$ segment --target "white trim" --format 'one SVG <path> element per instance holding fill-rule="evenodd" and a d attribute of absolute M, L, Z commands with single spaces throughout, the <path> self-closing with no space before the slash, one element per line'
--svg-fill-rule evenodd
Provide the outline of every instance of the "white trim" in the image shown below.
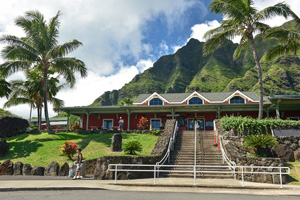
<path fill-rule="evenodd" d="M 111 120 L 112 122 L 112 128 L 114 125 L 114 119 L 103 119 L 102 124 L 104 130 L 108 130 L 106 129 L 104 129 L 104 121 L 107 120 Z"/>
<path fill-rule="evenodd" d="M 160 124 L 159 131 L 162 126 L 162 119 L 160 118 L 150 118 L 150 125 L 151 127 L 151 122 L 154 120 L 159 120 L 160 122 Z M 152 128 L 152 130 L 153 130 L 153 129 Z"/>
<path fill-rule="evenodd" d="M 148 106 L 149 104 L 150 99 L 154 99 L 153 98 L 155 95 L 159 97 L 157 98 L 159 98 L 164 102 L 170 103 L 166 100 L 166 99 L 159 95 L 159 94 L 155 92 L 152 94 L 141 103 L 137 103 L 139 104 L 143 104 L 147 102 L 148 100 Z"/>
<path fill-rule="evenodd" d="M 193 95 L 196 95 L 203 100 L 204 100 L 208 102 L 210 102 L 210 100 L 209 100 L 203 96 L 199 93 L 195 91 L 193 93 L 186 98 L 180 103 L 182 103 L 188 100 L 193 97 L 195 96 Z M 204 105 L 204 101 L 203 102 Z"/>
<path fill-rule="evenodd" d="M 255 101 L 249 97 L 238 90 L 237 90 L 228 97 L 224 100 L 222 101 L 224 102 L 230 99 L 235 96 L 241 96 L 245 98 L 243 99 L 247 99 L 253 102 L 258 102 L 260 101 Z"/>

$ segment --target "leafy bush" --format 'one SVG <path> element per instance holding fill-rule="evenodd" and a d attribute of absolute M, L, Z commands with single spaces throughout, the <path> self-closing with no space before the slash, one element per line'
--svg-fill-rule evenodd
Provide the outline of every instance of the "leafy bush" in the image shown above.
<path fill-rule="evenodd" d="M 138 124 L 137 125 L 138 129 L 141 130 L 145 130 L 147 126 L 148 122 L 147 118 L 143 117 L 141 117 Z"/>
<path fill-rule="evenodd" d="M 134 141 L 130 141 L 124 144 L 124 149 L 125 153 L 133 155 L 137 154 L 135 153 L 137 152 L 141 152 L 142 150 L 142 144 L 138 141 L 136 140 L 132 140 Z"/>
<path fill-rule="evenodd" d="M 266 152 L 265 150 L 266 148 L 270 148 L 277 145 L 278 143 L 275 137 L 268 134 L 260 134 L 258 135 L 250 135 L 246 136 L 244 142 L 243 141 L 243 146 L 249 148 L 254 148 L 256 154 L 261 155 L 265 153 Z"/>
<path fill-rule="evenodd" d="M 81 129 L 79 124 L 75 123 L 71 128 L 71 130 L 77 130 Z"/>
<path fill-rule="evenodd" d="M 161 134 L 160 130 L 153 130 L 152 129 L 151 134 L 155 136 L 160 136 Z"/>
<path fill-rule="evenodd" d="M 21 118 L 13 117 L 5 117 L 0 119 L 0 138 L 3 138 L 15 136 L 23 133 L 26 132 L 26 131 L 29 126 L 29 124 L 27 120 Z"/>
<path fill-rule="evenodd" d="M 66 154 L 66 156 L 70 159 L 72 159 L 73 155 L 75 154 L 78 147 L 79 146 L 72 141 L 65 141 L 64 145 L 61 146 L 60 151 L 65 154 Z"/>
<path fill-rule="evenodd" d="M 261 119 L 261 120 L 250 118 L 252 117 L 243 117 L 239 116 L 239 117 L 230 116 L 230 117 L 226 116 L 220 119 L 220 121 L 225 130 L 229 131 L 232 127 L 239 135 L 250 135 L 262 133 L 270 133 L 272 129 L 280 127 L 283 128 L 289 128 L 287 127 L 294 128 L 299 128 L 300 126 L 300 121 L 287 120 L 277 119 Z"/>

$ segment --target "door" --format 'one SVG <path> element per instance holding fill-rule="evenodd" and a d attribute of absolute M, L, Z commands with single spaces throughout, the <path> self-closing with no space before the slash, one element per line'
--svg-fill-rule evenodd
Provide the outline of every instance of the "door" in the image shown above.
<path fill-rule="evenodd" d="M 196 119 L 196 120 L 198 124 L 199 130 L 204 130 L 204 124 L 205 126 L 204 119 Z M 189 119 L 188 122 L 188 129 L 190 130 L 194 130 L 195 122 L 194 123 L 195 119 Z"/>
<path fill-rule="evenodd" d="M 113 124 L 113 120 L 109 119 L 105 120 L 103 122 L 103 129 L 112 129 Z"/>
<path fill-rule="evenodd" d="M 161 122 L 162 121 L 158 120 L 154 119 L 156 120 L 151 120 L 151 123 L 150 124 L 152 128 L 152 130 L 160 130 Z"/>

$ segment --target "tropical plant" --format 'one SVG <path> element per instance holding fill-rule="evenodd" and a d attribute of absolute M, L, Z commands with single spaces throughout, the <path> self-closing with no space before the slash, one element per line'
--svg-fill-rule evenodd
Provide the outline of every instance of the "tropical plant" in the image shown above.
<path fill-rule="evenodd" d="M 260 95 L 259 110 L 258 118 L 262 120 L 263 112 L 263 95 L 262 74 L 256 47 L 254 41 L 254 33 L 265 33 L 270 27 L 266 24 L 261 22 L 277 15 L 286 17 L 290 16 L 295 17 L 294 13 L 290 10 L 289 6 L 283 3 L 279 3 L 273 6 L 268 7 L 260 11 L 257 10 L 253 5 L 253 0 L 214 0 L 210 3 L 209 7 L 211 11 L 217 14 L 222 14 L 225 19 L 222 21 L 220 26 L 205 33 L 204 38 L 208 40 L 204 43 L 203 51 L 205 55 L 206 55 L 214 51 L 228 41 L 227 39 L 232 39 L 237 36 L 241 36 L 240 42 L 234 53 L 233 58 L 236 59 L 238 58 L 244 48 L 249 44 L 251 45 L 253 55 L 257 69 Z"/>
<path fill-rule="evenodd" d="M 142 144 L 137 140 L 132 140 L 134 141 L 130 141 L 124 144 L 124 152 L 126 152 L 126 153 L 131 155 L 135 155 L 138 153 L 136 152 L 141 152 L 142 150 Z"/>
<path fill-rule="evenodd" d="M 220 119 L 220 121 L 224 129 L 228 131 L 232 128 L 241 136 L 244 135 L 254 135 L 262 133 L 271 133 L 271 130 L 278 127 L 283 128 L 296 128 L 300 127 L 300 121 L 289 120 L 275 119 L 262 119 L 260 120 L 249 117 L 243 117 L 239 116 L 239 117 L 232 116 L 228 117 L 229 116 L 225 116 Z"/>
<path fill-rule="evenodd" d="M 148 122 L 147 118 L 143 117 L 142 116 L 139 120 L 139 124 L 138 122 L 137 127 L 139 130 L 145 130 L 148 124 Z"/>
<path fill-rule="evenodd" d="M 73 155 L 75 154 L 78 147 L 79 146 L 72 141 L 65 141 L 64 145 L 61 146 L 60 151 L 65 154 L 66 154 L 66 156 L 70 159 L 72 159 Z"/>
<path fill-rule="evenodd" d="M 161 134 L 160 130 L 152 130 L 151 133 L 152 134 L 156 136 L 160 136 Z"/>
<path fill-rule="evenodd" d="M 0 65 L 0 68 L 2 75 L 7 76 L 17 71 L 23 71 L 29 68 L 34 68 L 40 71 L 43 75 L 43 92 L 44 110 L 48 132 L 49 134 L 54 133 L 50 125 L 48 110 L 48 97 L 47 99 L 48 89 L 47 87 L 50 76 L 49 71 L 52 71 L 63 76 L 65 81 L 72 87 L 74 86 L 76 80 L 75 77 L 75 72 L 79 72 L 82 78 L 87 76 L 87 70 L 83 61 L 70 57 L 66 57 L 67 54 L 73 51 L 83 44 L 75 39 L 69 41 L 61 45 L 58 45 L 59 25 L 59 21 L 60 11 L 47 23 L 42 14 L 38 11 L 26 11 L 24 18 L 22 15 L 15 20 L 16 25 L 23 29 L 26 35 L 24 38 L 20 38 L 10 35 L 5 35 L 0 38 L 0 42 L 9 44 L 1 50 L 2 56 L 6 61 Z"/>
<path fill-rule="evenodd" d="M 32 107 L 37 109 L 38 119 L 38 126 L 41 131 L 41 124 L 43 101 L 44 96 L 43 93 L 43 75 L 39 71 L 35 70 L 26 70 L 25 74 L 26 76 L 26 80 L 16 80 L 11 82 L 11 87 L 12 91 L 7 101 L 4 105 L 4 107 L 9 107 L 18 105 L 23 104 L 28 104 Z M 59 85 L 59 77 L 51 77 L 48 81 L 48 89 L 47 87 L 48 92 L 47 97 L 50 102 L 54 105 L 58 106 L 62 106 L 65 104 L 62 100 L 55 98 L 55 97 L 58 92 L 64 85 Z M 30 117 L 31 119 L 31 112 Z"/>
<path fill-rule="evenodd" d="M 262 155 L 264 151 L 264 149 L 269 148 L 270 148 L 277 145 L 278 143 L 275 137 L 271 135 L 267 134 L 259 134 L 257 135 L 250 135 L 245 137 L 243 144 L 244 147 L 250 148 L 254 148 L 255 151 L 257 155 Z"/>
<path fill-rule="evenodd" d="M 11 92 L 10 83 L 5 80 L 6 79 L 0 78 L 0 97 L 4 97 L 8 98 L 8 97 Z"/>
<path fill-rule="evenodd" d="M 79 130 L 80 129 L 80 125 L 77 123 L 75 123 L 75 124 L 71 126 L 71 130 Z"/>
<path fill-rule="evenodd" d="M 299 22 L 296 26 L 297 29 L 287 29 L 279 27 L 273 28 L 267 31 L 266 36 L 265 34 L 265 39 L 277 39 L 280 43 L 280 44 L 270 49 L 266 52 L 266 59 L 269 60 L 273 59 L 280 56 L 285 55 L 292 54 L 296 56 L 299 52 L 300 46 L 300 31 L 299 33 L 300 28 L 300 24 Z"/>
<path fill-rule="evenodd" d="M 122 99 L 120 104 L 126 106 L 134 104 L 133 103 L 131 99 L 129 98 L 126 98 Z"/>

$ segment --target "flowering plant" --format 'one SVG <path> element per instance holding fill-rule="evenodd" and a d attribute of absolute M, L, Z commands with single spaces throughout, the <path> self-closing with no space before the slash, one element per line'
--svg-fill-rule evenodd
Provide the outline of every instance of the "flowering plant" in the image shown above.
<path fill-rule="evenodd" d="M 80 125 L 77 123 L 76 123 L 70 128 L 73 130 L 79 130 L 80 129 Z"/>
<path fill-rule="evenodd" d="M 76 150 L 78 147 L 79 146 L 72 141 L 65 141 L 64 145 L 61 146 L 60 151 L 65 154 L 66 154 L 69 159 L 72 159 L 73 156 L 76 152 Z"/>
<path fill-rule="evenodd" d="M 138 129 L 141 130 L 145 130 L 148 123 L 148 122 L 147 118 L 143 117 L 141 117 L 138 124 L 137 125 Z"/>

